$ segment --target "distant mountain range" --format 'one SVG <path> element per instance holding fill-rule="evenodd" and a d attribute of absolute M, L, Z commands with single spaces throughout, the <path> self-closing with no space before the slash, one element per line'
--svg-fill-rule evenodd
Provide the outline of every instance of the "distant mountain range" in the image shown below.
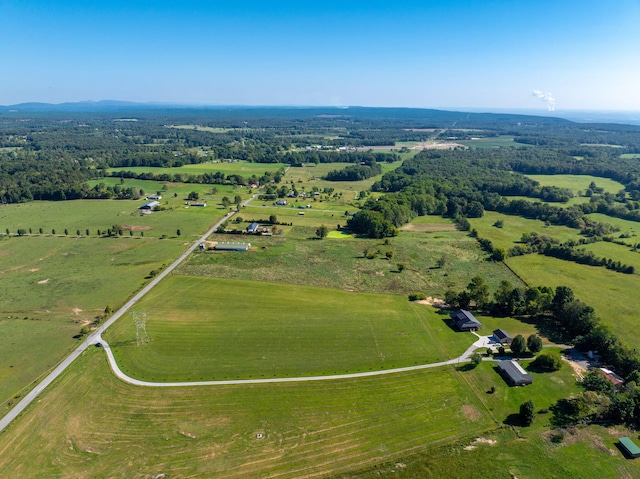
<path fill-rule="evenodd" d="M 219 116 L 223 111 L 237 116 L 243 113 L 254 118 L 263 115 L 277 117 L 313 116 L 372 118 L 388 118 L 412 120 L 466 121 L 523 122 L 530 123 L 559 124 L 567 122 L 592 123 L 616 123 L 634 125 L 640 125 L 640 112 L 607 111 L 586 111 L 574 110 L 550 112 L 541 112 L 534 110 L 479 109 L 475 108 L 452 110 L 413 108 L 354 107 L 258 106 L 222 105 L 199 105 L 164 103 L 145 103 L 111 100 L 68 102 L 56 104 L 33 102 L 4 106 L 0 105 L 0 113 L 4 116 L 31 114 L 82 113 L 102 113 L 106 114 L 127 113 L 157 113 L 161 112 L 166 115 L 210 112 L 214 116 Z"/>

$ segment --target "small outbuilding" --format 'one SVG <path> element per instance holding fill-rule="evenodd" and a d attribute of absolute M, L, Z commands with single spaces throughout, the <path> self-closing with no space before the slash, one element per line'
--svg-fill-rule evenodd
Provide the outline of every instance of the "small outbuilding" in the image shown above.
<path fill-rule="evenodd" d="M 218 242 L 213 248 L 214 250 L 227 251 L 248 251 L 251 245 L 250 243 L 234 242 Z"/>
<path fill-rule="evenodd" d="M 619 438 L 619 443 L 622 450 L 625 455 L 630 458 L 635 458 L 640 457 L 640 448 L 636 445 L 634 441 L 628 437 Z"/>
<path fill-rule="evenodd" d="M 624 379 L 611 370 L 606 368 L 599 368 L 605 377 L 617 387 L 623 385 L 624 383 Z"/>
<path fill-rule="evenodd" d="M 140 206 L 139 209 L 146 210 L 152 210 L 161 204 L 157 201 L 150 201 L 152 202 L 148 202 Z"/>
<path fill-rule="evenodd" d="M 493 331 L 493 337 L 495 341 L 496 342 L 502 345 L 510 345 L 512 341 L 512 337 L 505 331 L 501 329 L 497 329 Z"/>
<path fill-rule="evenodd" d="M 500 373 L 507 383 L 511 386 L 522 386 L 532 384 L 533 380 L 533 377 L 525 371 L 519 363 L 513 360 L 499 360 L 497 366 Z"/>
<path fill-rule="evenodd" d="M 481 328 L 482 324 L 468 311 L 461 309 L 450 313 L 450 315 L 454 328 L 460 331 L 475 331 Z"/>

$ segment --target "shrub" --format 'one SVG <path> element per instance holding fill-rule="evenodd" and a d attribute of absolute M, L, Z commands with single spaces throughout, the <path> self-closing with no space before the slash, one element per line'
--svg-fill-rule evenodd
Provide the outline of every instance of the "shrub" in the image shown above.
<path fill-rule="evenodd" d="M 408 296 L 409 301 L 425 300 L 427 298 L 426 297 L 425 293 L 419 292 L 413 292 L 415 293 L 410 293 Z"/>

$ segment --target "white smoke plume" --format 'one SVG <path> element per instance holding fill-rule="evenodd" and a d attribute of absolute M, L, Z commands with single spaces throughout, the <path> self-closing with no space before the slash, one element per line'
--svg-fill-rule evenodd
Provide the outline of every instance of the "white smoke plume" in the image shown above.
<path fill-rule="evenodd" d="M 555 111 L 555 107 L 556 101 L 550 92 L 545 93 L 539 90 L 533 90 L 532 95 L 543 101 L 546 105 L 549 111 Z"/>

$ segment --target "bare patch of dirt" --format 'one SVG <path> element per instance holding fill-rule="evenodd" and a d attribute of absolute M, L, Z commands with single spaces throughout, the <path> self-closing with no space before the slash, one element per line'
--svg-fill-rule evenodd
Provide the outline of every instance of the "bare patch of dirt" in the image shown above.
<path fill-rule="evenodd" d="M 482 416 L 481 412 L 474 406 L 472 405 L 463 405 L 462 407 L 462 411 L 465 417 L 471 421 L 475 421 L 479 420 Z"/>
<path fill-rule="evenodd" d="M 182 436 L 188 437 L 192 439 L 196 439 L 198 437 L 193 434 L 185 431 L 179 431 Z"/>
<path fill-rule="evenodd" d="M 402 231 L 425 232 L 436 232 L 457 231 L 457 226 L 453 224 L 414 224 L 410 223 L 398 228 Z"/>
<path fill-rule="evenodd" d="M 580 381 L 584 379 L 584 375 L 587 373 L 587 369 L 582 366 L 579 364 L 565 357 L 561 358 L 568 363 L 574 371 L 574 376 Z"/>
<path fill-rule="evenodd" d="M 444 306 L 445 306 L 446 303 L 442 299 L 434 297 L 428 296 L 427 298 L 423 300 L 419 300 L 415 301 L 416 303 L 423 304 L 440 308 Z"/>
<path fill-rule="evenodd" d="M 73 308 L 72 311 L 75 315 L 77 315 L 83 311 L 82 309 L 78 308 Z"/>
<path fill-rule="evenodd" d="M 42 280 L 38 281 L 38 284 L 44 284 L 48 283 L 50 279 L 49 278 Z"/>
<path fill-rule="evenodd" d="M 28 270 L 30 271 L 28 272 L 36 272 L 40 270 L 40 268 L 33 268 Z"/>

